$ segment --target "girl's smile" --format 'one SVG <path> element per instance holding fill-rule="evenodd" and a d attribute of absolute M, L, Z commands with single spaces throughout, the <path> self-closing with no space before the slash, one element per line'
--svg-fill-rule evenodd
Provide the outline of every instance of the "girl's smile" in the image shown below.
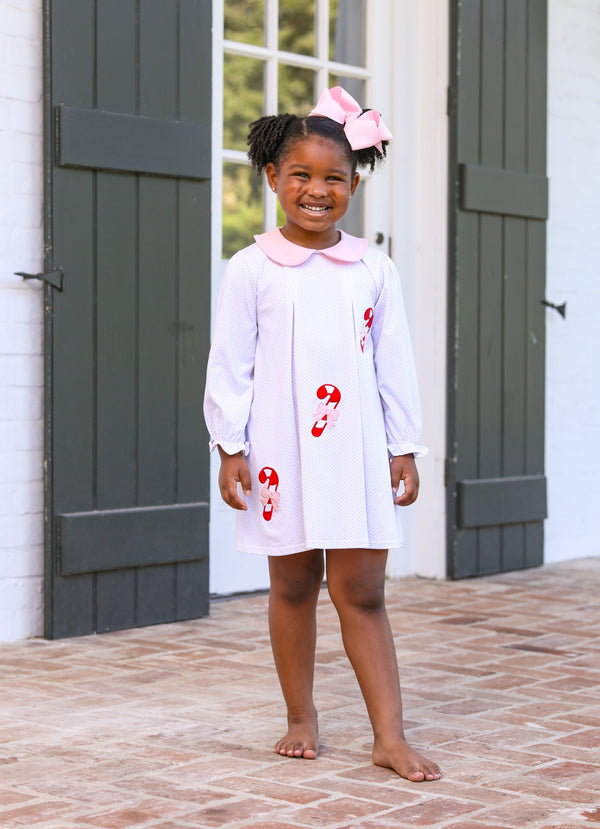
<path fill-rule="evenodd" d="M 339 234 L 335 225 L 347 211 L 349 201 L 356 189 L 360 177 L 352 168 L 348 157 L 337 143 L 318 137 L 310 136 L 295 145 L 277 168 L 271 162 L 265 167 L 269 185 L 277 192 L 281 206 L 286 216 L 286 224 L 282 230 L 288 239 L 298 245 L 315 249 L 325 249 L 339 242 Z"/>

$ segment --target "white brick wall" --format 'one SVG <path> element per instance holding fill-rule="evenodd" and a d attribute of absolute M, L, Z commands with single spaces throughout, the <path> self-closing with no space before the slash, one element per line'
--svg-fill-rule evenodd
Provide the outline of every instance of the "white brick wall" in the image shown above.
<path fill-rule="evenodd" d="M 547 562 L 600 554 L 600 510 L 598 505 L 600 458 L 600 26 L 600 6 L 597 0 L 549 0 L 548 168 L 550 183 L 550 215 L 547 231 L 547 299 L 556 303 L 568 302 L 566 321 L 552 310 L 547 310 L 547 392 L 546 463 L 549 492 L 545 540 L 545 558 Z"/>
<path fill-rule="evenodd" d="M 26 283 L 13 275 L 14 271 L 38 272 L 42 270 L 42 37 L 41 0 L 0 0 L 0 642 L 39 635 L 42 631 L 43 516 L 42 466 L 43 406 L 42 325 L 43 310 L 41 283 Z"/>

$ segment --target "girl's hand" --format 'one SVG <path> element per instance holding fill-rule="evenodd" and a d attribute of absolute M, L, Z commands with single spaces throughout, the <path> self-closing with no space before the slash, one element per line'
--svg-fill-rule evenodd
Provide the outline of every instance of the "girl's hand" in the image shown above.
<path fill-rule="evenodd" d="M 246 496 L 251 495 L 251 479 L 249 469 L 241 451 L 233 456 L 226 453 L 218 446 L 221 463 L 219 475 L 219 486 L 222 498 L 230 507 L 240 510 L 248 510 L 247 503 L 238 495 L 237 483 L 240 483 Z"/>
<path fill-rule="evenodd" d="M 408 455 L 396 456 L 392 458 L 390 466 L 391 474 L 392 491 L 395 495 L 398 490 L 400 481 L 404 481 L 404 493 L 394 498 L 394 504 L 405 506 L 412 504 L 417 498 L 419 489 L 419 477 L 413 453 Z"/>

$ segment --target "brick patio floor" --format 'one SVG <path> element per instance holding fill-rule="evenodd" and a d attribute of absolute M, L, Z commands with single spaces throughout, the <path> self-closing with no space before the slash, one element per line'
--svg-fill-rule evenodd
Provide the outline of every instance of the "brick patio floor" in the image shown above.
<path fill-rule="evenodd" d="M 0 647 L 0 827 L 52 827 L 58 829 L 149 827 L 184 829 L 191 827 L 327 827 L 331 829 L 411 827 L 467 829 L 600 827 L 600 558 L 509 574 L 451 583 L 410 578 L 388 584 L 388 606 L 396 638 L 409 740 L 441 764 L 446 775 L 440 782 L 413 784 L 370 764 L 370 729 L 362 700 L 341 644 L 336 618 L 325 591 L 320 599 L 316 697 L 321 716 L 322 753 L 315 762 L 276 756 L 271 747 L 284 730 L 283 709 L 270 651 L 264 595 L 214 602 L 208 619 L 54 642 L 35 640 Z"/>

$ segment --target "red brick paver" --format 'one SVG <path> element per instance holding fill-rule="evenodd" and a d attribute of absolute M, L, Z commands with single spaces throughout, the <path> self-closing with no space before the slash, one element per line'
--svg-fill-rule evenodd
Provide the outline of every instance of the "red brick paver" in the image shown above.
<path fill-rule="evenodd" d="M 320 605 L 315 697 L 321 714 L 322 753 L 315 762 L 279 758 L 270 748 L 284 729 L 283 707 L 271 658 L 266 618 L 266 595 L 213 602 L 209 619 L 55 642 L 36 640 L 0 647 L 0 828 L 97 829 L 224 827 L 366 829 L 426 827 L 430 829 L 593 829 L 600 824 L 600 558 L 455 583 L 408 579 L 388 583 L 388 605 L 399 655 L 408 739 L 440 763 L 446 776 L 437 783 L 412 784 L 370 763 L 370 728 L 361 697 L 343 650 L 335 614 L 324 590 Z"/>

